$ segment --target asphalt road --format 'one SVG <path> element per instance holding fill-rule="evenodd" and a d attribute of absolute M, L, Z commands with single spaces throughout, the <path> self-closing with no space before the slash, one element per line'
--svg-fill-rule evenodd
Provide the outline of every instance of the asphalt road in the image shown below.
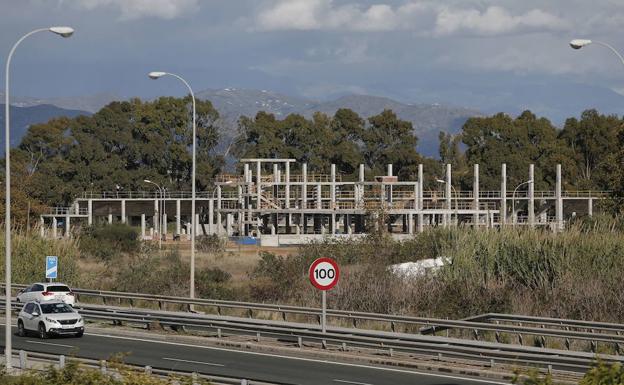
<path fill-rule="evenodd" d="M 283 384 L 312 385 L 324 384 L 385 385 L 446 384 L 477 385 L 498 383 L 494 381 L 475 380 L 435 374 L 420 373 L 397 369 L 356 364 L 338 363 L 321 360 L 291 357 L 272 354 L 233 350 L 222 348 L 191 345 L 174 342 L 152 341 L 143 339 L 86 333 L 82 338 L 57 338 L 41 340 L 34 336 L 20 337 L 13 335 L 13 349 L 55 354 L 74 355 L 78 357 L 94 359 L 107 359 L 115 353 L 128 353 L 125 363 L 144 366 L 149 365 L 154 368 L 186 371 L 207 374 L 236 377 Z M 4 333 L 0 333 L 0 343 L 4 348 Z"/>

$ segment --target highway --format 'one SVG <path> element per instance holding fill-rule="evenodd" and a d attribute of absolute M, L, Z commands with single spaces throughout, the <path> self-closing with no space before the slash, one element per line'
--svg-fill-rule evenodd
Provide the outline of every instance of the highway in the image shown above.
<path fill-rule="evenodd" d="M 428 373 L 359 364 L 339 363 L 306 358 L 289 357 L 276 354 L 253 352 L 172 342 L 156 341 L 138 338 L 86 333 L 83 338 L 57 338 L 41 340 L 34 336 L 20 337 L 14 335 L 13 344 L 15 350 L 23 350 L 93 359 L 107 359 L 115 353 L 129 353 L 124 362 L 131 364 L 144 366 L 150 364 L 153 368 L 194 372 L 213 375 L 232 376 L 253 380 L 285 384 L 309 385 L 330 384 L 377 385 L 450 384 L 472 385 L 499 384 L 495 381 L 488 381 Z M 0 341 L 4 348 L 4 334 Z"/>

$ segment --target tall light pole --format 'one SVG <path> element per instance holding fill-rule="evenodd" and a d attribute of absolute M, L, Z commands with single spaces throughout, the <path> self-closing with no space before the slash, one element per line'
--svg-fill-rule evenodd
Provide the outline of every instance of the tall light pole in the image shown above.
<path fill-rule="evenodd" d="M 624 58 L 615 48 L 608 44 L 604 42 L 586 39 L 574 39 L 569 43 L 572 48 L 577 50 L 582 48 L 593 43 L 594 44 L 600 45 L 605 47 L 612 51 L 620 60 L 624 65 Z"/>
<path fill-rule="evenodd" d="M 54 27 L 37 29 L 30 32 L 21 37 L 13 46 L 9 53 L 6 63 L 5 78 L 5 181 L 6 185 L 5 190 L 5 288 L 5 352 L 6 368 L 8 372 L 12 367 L 11 299 L 12 295 L 11 288 L 11 221 L 10 172 L 10 72 L 10 66 L 12 57 L 16 49 L 22 41 L 34 34 L 41 32 L 51 32 L 56 34 L 65 38 L 70 37 L 74 32 L 73 28 L 62 26 L 56 26 Z"/>
<path fill-rule="evenodd" d="M 162 208 L 164 205 L 163 200 L 164 202 L 164 191 L 159 185 L 152 181 L 144 178 L 143 182 L 155 185 L 159 191 L 159 195 L 161 199 L 159 200 L 158 209 L 159 213 L 158 214 L 158 225 L 159 229 L 158 233 L 159 237 L 159 250 L 162 249 L 162 233 L 163 215 Z"/>
<path fill-rule="evenodd" d="M 191 175 L 192 183 L 191 212 L 191 247 L 190 270 L 190 298 L 195 298 L 195 249 L 196 223 L 195 213 L 196 209 L 195 203 L 196 197 L 196 103 L 194 93 L 188 82 L 178 75 L 172 73 L 155 71 L 157 72 L 151 72 L 147 75 L 152 79 L 158 79 L 164 76 L 171 76 L 176 78 L 182 82 L 189 90 L 192 100 L 192 177 Z"/>
<path fill-rule="evenodd" d="M 522 186 L 526 184 L 530 184 L 533 183 L 533 180 L 530 180 L 523 182 L 518 185 L 517 185 L 512 194 L 512 219 L 514 224 L 516 223 L 515 204 L 515 195 L 518 189 Z"/>
<path fill-rule="evenodd" d="M 458 206 L 458 195 L 456 190 L 452 183 L 450 185 L 455 195 L 455 214 L 457 222 L 458 226 L 459 225 Z M 441 184 L 445 184 L 448 183 L 444 180 L 440 179 L 436 179 L 436 182 Z"/>

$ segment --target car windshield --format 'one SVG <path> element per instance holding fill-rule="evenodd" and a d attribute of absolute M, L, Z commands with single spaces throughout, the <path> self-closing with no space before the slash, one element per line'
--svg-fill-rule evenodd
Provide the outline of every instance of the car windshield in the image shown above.
<path fill-rule="evenodd" d="M 45 314 L 58 313 L 71 313 L 75 311 L 68 305 L 64 303 L 53 303 L 51 304 L 40 304 L 42 312 Z"/>
<path fill-rule="evenodd" d="M 48 286 L 47 289 L 48 292 L 68 292 L 72 291 L 69 289 L 69 287 L 63 285 L 59 285 L 57 286 Z"/>

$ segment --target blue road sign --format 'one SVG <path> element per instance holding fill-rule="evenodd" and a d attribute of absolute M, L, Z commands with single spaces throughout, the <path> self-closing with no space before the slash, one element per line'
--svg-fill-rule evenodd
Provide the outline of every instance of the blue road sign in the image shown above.
<path fill-rule="evenodd" d="M 57 278 L 58 270 L 58 257 L 56 256 L 47 256 L 46 259 L 46 279 L 55 279 Z"/>

